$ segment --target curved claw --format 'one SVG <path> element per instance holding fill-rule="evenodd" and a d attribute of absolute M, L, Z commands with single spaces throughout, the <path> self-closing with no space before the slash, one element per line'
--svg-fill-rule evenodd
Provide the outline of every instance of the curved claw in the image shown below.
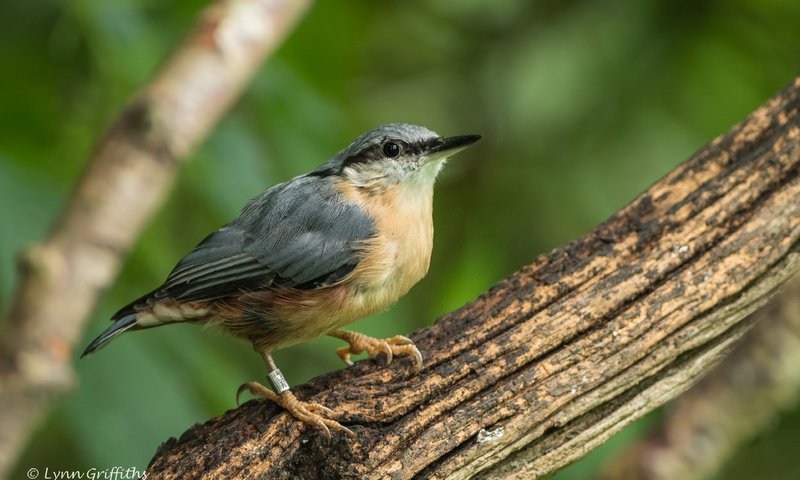
<path fill-rule="evenodd" d="M 349 366 L 354 365 L 350 357 L 353 352 L 351 351 L 351 347 L 342 347 L 336 350 L 337 355 Z"/>
<path fill-rule="evenodd" d="M 409 349 L 411 356 L 414 356 L 415 367 L 417 371 L 421 370 L 423 362 L 423 358 L 421 353 L 416 346 L 412 344 Z"/>
<path fill-rule="evenodd" d="M 353 431 L 334 420 L 330 419 L 317 415 L 314 421 L 314 424 L 321 428 L 329 441 L 331 436 L 330 428 L 342 431 L 351 437 L 355 438 L 357 435 Z M 311 404 L 307 404 L 308 407 Z"/>
<path fill-rule="evenodd" d="M 411 356 L 414 358 L 415 368 L 420 371 L 423 361 L 422 354 L 411 339 L 402 335 L 398 335 L 386 340 L 387 343 L 393 346 L 396 353 Z"/>
<path fill-rule="evenodd" d="M 332 437 L 331 431 L 322 419 L 323 418 L 319 417 L 310 420 L 311 423 L 322 430 L 324 435 L 329 442 Z"/>
<path fill-rule="evenodd" d="M 256 382 L 247 382 L 237 387 L 236 398 L 236 403 L 238 407 L 240 404 L 240 397 L 243 392 L 248 391 L 252 394 L 260 394 L 263 396 L 267 396 L 260 390 L 262 389 L 266 390 L 267 389 Z M 270 390 L 269 393 L 273 393 Z"/>
<path fill-rule="evenodd" d="M 334 429 L 339 430 L 343 432 L 352 438 L 356 438 L 357 434 L 348 428 L 335 421 L 326 419 L 322 419 L 323 423 L 327 424 Z"/>
<path fill-rule="evenodd" d="M 240 396 L 244 391 L 249 389 L 249 385 L 246 383 L 241 385 L 237 388 L 235 400 L 236 400 L 236 405 L 239 406 L 240 404 Z"/>
<path fill-rule="evenodd" d="M 393 353 L 392 348 L 389 343 L 390 342 L 385 341 L 381 341 L 381 348 L 386 357 L 387 358 L 386 363 L 387 366 L 391 364 L 393 360 Z"/>

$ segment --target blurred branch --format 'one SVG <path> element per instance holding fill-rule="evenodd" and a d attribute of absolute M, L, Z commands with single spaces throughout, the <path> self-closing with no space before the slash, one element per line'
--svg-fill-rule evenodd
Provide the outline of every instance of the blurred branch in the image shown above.
<path fill-rule="evenodd" d="M 753 437 L 773 425 L 780 412 L 795 405 L 798 400 L 800 381 L 800 276 L 795 276 L 766 307 L 753 314 L 756 325 L 745 337 L 741 345 L 705 378 L 679 399 L 656 428 L 644 439 L 631 446 L 622 457 L 612 463 L 600 477 L 609 479 L 696 480 L 712 478 L 738 448 Z"/>
<path fill-rule="evenodd" d="M 397 361 L 385 369 L 375 359 L 317 378 L 295 390 L 300 398 L 319 402 L 341 413 L 340 419 L 358 434 L 357 440 L 338 434 L 327 444 L 318 430 L 304 426 L 268 402 L 252 401 L 162 444 L 148 468 L 156 478 L 227 478 L 244 476 L 260 478 L 533 478 L 548 474 L 584 455 L 633 420 L 680 394 L 729 350 L 751 323 L 751 314 L 800 267 L 800 79 L 642 194 L 639 198 L 582 238 L 537 259 L 478 298 L 413 336 L 427 360 L 417 376 Z"/>
<path fill-rule="evenodd" d="M 38 420 L 56 396 L 73 384 L 70 355 L 100 292 L 113 280 L 122 259 L 154 210 L 160 205 L 180 165 L 240 93 L 264 57 L 276 48 L 292 29 L 310 2 L 305 0 L 220 0 L 203 12 L 195 28 L 144 89 L 129 104 L 103 136 L 70 199 L 46 240 L 29 248 L 20 258 L 20 279 L 17 292 L 0 337 L 0 451 L 0 478 L 6 475 Z"/>

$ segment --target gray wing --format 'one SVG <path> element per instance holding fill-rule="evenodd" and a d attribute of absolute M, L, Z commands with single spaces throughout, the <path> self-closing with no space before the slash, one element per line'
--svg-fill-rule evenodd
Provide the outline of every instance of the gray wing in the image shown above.
<path fill-rule="evenodd" d="M 359 242 L 373 236 L 373 223 L 360 207 L 344 199 L 334 187 L 331 178 L 311 177 L 298 177 L 288 182 L 275 186 L 249 202 L 237 219 L 210 235 L 178 263 L 161 287 L 123 309 L 114 317 L 150 298 L 171 298 L 181 301 L 208 300 L 234 294 L 240 291 L 274 286 L 304 288 L 320 288 L 343 278 L 355 268 L 359 261 L 357 249 Z"/>

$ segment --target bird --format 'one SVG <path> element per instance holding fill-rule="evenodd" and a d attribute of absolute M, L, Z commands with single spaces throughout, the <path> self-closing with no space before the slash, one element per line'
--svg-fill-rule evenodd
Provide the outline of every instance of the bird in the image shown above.
<path fill-rule="evenodd" d="M 173 268 L 162 285 L 126 305 L 110 318 L 114 322 L 87 346 L 81 357 L 92 353 L 125 332 L 184 322 L 216 325 L 236 336 L 248 340 L 264 360 L 271 389 L 255 381 L 242 384 L 236 392 L 237 403 L 244 390 L 276 403 L 300 421 L 320 428 L 328 439 L 332 428 L 353 436 L 354 432 L 335 420 L 336 413 L 322 404 L 302 401 L 294 395 L 271 355 L 274 350 L 328 334 L 349 343 L 336 352 L 345 363 L 352 365 L 351 356 L 366 352 L 370 357 L 384 353 L 388 365 L 394 357 L 410 356 L 419 370 L 423 357 L 411 339 L 401 335 L 379 340 L 341 327 L 388 308 L 428 273 L 433 237 L 432 201 L 435 180 L 448 158 L 480 139 L 480 134 L 442 137 L 426 127 L 394 122 L 367 131 L 315 170 L 269 188 L 246 204 L 237 218 L 207 236 Z"/>

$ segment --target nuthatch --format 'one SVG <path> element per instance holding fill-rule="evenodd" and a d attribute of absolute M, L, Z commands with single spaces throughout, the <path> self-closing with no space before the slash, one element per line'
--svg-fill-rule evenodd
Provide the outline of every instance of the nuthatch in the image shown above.
<path fill-rule="evenodd" d="M 245 383 L 237 392 L 237 397 L 246 390 L 276 402 L 300 420 L 318 426 L 330 437 L 329 427 L 354 433 L 331 418 L 333 411 L 319 404 L 302 402 L 293 395 L 271 356 L 272 350 L 327 334 L 349 343 L 336 352 L 349 365 L 350 355 L 366 352 L 371 356 L 384 352 L 389 363 L 393 356 L 413 356 L 419 368 L 423 357 L 410 339 L 402 336 L 381 340 L 339 328 L 363 317 L 382 311 L 402 296 L 427 273 L 432 249 L 432 203 L 434 180 L 448 157 L 480 139 L 477 134 L 444 138 L 423 127 L 405 124 L 387 124 L 367 132 L 314 171 L 273 187 L 248 202 L 237 218 L 207 237 L 175 266 L 163 285 L 125 306 L 112 317 L 114 323 L 85 348 L 83 355 L 89 354 L 124 332 L 179 322 L 218 324 L 235 335 L 249 340 L 265 361 L 273 391 L 256 382 Z"/>

